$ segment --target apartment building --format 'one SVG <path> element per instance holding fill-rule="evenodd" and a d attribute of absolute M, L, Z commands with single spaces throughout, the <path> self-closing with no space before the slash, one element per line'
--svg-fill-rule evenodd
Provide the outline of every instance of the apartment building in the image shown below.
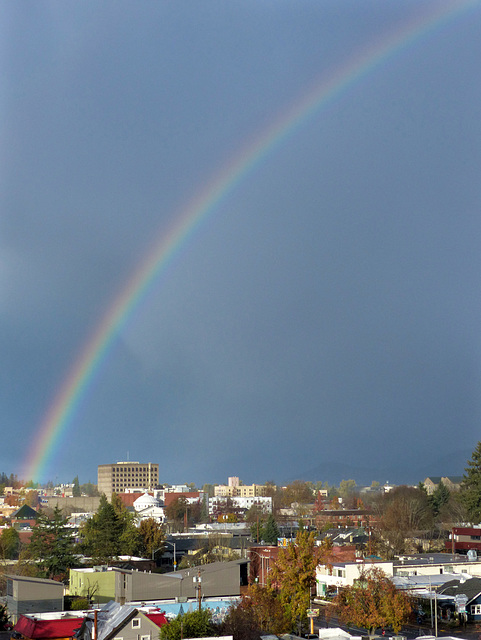
<path fill-rule="evenodd" d="M 157 487 L 159 479 L 159 464 L 134 462 L 129 461 L 100 465 L 98 467 L 98 489 L 99 493 L 104 493 L 109 500 L 114 493 L 126 492 L 130 490 L 147 491 L 151 491 Z"/>
<path fill-rule="evenodd" d="M 225 508 L 227 500 L 229 499 L 233 507 L 245 511 L 249 510 L 251 507 L 256 506 L 265 513 L 272 513 L 272 498 L 263 496 L 236 496 L 230 497 L 216 496 L 209 499 L 208 507 L 210 515 L 213 515 Z"/>
<path fill-rule="evenodd" d="M 231 497 L 229 498 L 238 497 L 246 498 L 251 497 L 258 497 L 265 496 L 265 486 L 256 484 L 248 485 L 230 485 L 216 485 L 214 488 L 214 495 L 217 497 Z"/>

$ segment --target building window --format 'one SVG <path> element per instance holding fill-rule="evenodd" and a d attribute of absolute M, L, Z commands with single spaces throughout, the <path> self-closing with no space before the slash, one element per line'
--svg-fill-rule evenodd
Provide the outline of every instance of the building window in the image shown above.
<path fill-rule="evenodd" d="M 140 638 L 140 640 L 150 640 L 150 635 L 141 635 Z"/>
<path fill-rule="evenodd" d="M 140 628 L 141 624 L 141 622 L 140 618 L 134 618 L 132 621 L 132 628 Z"/>
<path fill-rule="evenodd" d="M 477 604 L 475 605 L 471 605 L 471 615 L 481 615 L 481 604 Z"/>

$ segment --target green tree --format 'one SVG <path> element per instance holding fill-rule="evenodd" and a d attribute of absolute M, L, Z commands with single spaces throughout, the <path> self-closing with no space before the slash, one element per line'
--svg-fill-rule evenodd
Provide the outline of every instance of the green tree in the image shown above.
<path fill-rule="evenodd" d="M 73 481 L 73 494 L 72 492 L 73 497 L 81 497 L 81 491 L 80 487 L 79 480 L 78 476 L 76 476 Z"/>
<path fill-rule="evenodd" d="M 346 624 L 352 624 L 368 630 L 370 636 L 374 635 L 376 628 L 392 625 L 395 634 L 399 633 L 402 625 L 408 621 L 411 610 L 411 604 L 409 598 L 403 592 L 397 591 L 393 583 L 380 569 L 375 568 L 363 573 L 353 586 L 344 587 L 334 599 L 332 606 L 340 621 Z"/>
<path fill-rule="evenodd" d="M 301 625 L 305 625 L 307 621 L 307 610 L 310 606 L 311 592 L 315 584 L 315 571 L 318 564 L 327 560 L 327 554 L 331 552 L 328 542 L 317 547 L 315 533 L 302 530 L 297 533 L 295 542 L 290 544 L 285 548 L 280 549 L 273 567 L 268 576 L 268 585 L 277 589 L 286 614 L 292 623 L 299 621 Z"/>
<path fill-rule="evenodd" d="M 110 504 L 105 495 L 101 496 L 99 507 L 95 515 L 85 523 L 80 532 L 81 541 L 80 546 L 84 553 L 91 555 L 94 562 L 100 564 L 110 562 L 112 558 L 122 555 L 133 555 L 139 552 L 142 542 L 140 533 L 135 521 L 135 516 L 128 511 L 118 496 L 114 493 Z"/>
<path fill-rule="evenodd" d="M 163 551 L 165 544 L 165 533 L 162 525 L 153 518 L 146 519 L 142 519 L 139 526 L 140 542 L 140 548 L 141 554 L 150 558 L 152 557 L 157 550 Z"/>
<path fill-rule="evenodd" d="M 428 498 L 434 517 L 438 517 L 440 513 L 444 506 L 448 504 L 450 500 L 451 493 L 441 480 L 436 488 L 430 497 Z"/>
<path fill-rule="evenodd" d="M 83 484 L 80 487 L 81 494 L 84 494 L 89 497 L 95 497 L 99 496 L 97 485 L 94 484 L 90 482 Z"/>
<path fill-rule="evenodd" d="M 72 611 L 82 611 L 87 610 L 91 607 L 91 603 L 89 599 L 87 598 L 76 598 L 71 602 L 70 609 Z"/>
<path fill-rule="evenodd" d="M 478 442 L 470 460 L 468 460 L 467 465 L 461 486 L 460 493 L 461 498 L 466 508 L 468 516 L 471 522 L 480 522 L 481 518 L 481 441 Z"/>
<path fill-rule="evenodd" d="M 84 552 L 92 557 L 93 561 L 97 564 L 107 563 L 113 558 L 121 554 L 121 536 L 123 532 L 122 520 L 119 517 L 112 504 L 108 502 L 106 496 L 102 494 L 97 512 L 83 526 L 80 531 L 81 543 L 81 547 Z"/>
<path fill-rule="evenodd" d="M 120 523 L 121 528 L 120 543 L 120 553 L 126 555 L 134 555 L 139 552 L 141 544 L 141 538 L 139 530 L 136 524 L 136 515 L 128 511 L 121 499 L 115 492 L 112 496 L 112 505 L 116 513 Z"/>
<path fill-rule="evenodd" d="M 209 609 L 202 609 L 204 610 L 189 612 L 178 616 L 167 625 L 162 626 L 160 632 L 160 640 L 181 640 L 181 638 L 201 638 L 210 637 L 218 635 L 218 630 L 211 620 L 211 613 Z"/>
<path fill-rule="evenodd" d="M 204 523 L 208 523 L 210 520 L 208 504 L 208 495 L 204 494 L 202 499 L 202 503 L 200 511 L 200 522 Z"/>
<path fill-rule="evenodd" d="M 273 545 L 277 545 L 277 541 L 280 536 L 279 529 L 273 515 L 270 514 L 266 522 L 262 527 L 262 531 L 261 535 L 262 539 L 266 544 Z"/>
<path fill-rule="evenodd" d="M 17 559 L 19 554 L 20 546 L 20 539 L 18 531 L 14 527 L 10 527 L 3 530 L 0 539 L 0 551 L 2 558 L 7 559 Z"/>
<path fill-rule="evenodd" d="M 214 497 L 215 493 L 215 489 L 213 484 L 207 483 L 205 483 L 202 488 L 202 491 L 209 497 Z"/>
<path fill-rule="evenodd" d="M 75 565 L 76 561 L 74 553 L 75 542 L 71 530 L 68 526 L 68 519 L 64 518 L 60 509 L 56 506 L 50 519 L 45 513 L 40 513 L 33 531 L 28 549 L 28 554 L 32 560 L 36 561 L 42 574 L 49 578 L 64 577 L 69 568 Z"/>

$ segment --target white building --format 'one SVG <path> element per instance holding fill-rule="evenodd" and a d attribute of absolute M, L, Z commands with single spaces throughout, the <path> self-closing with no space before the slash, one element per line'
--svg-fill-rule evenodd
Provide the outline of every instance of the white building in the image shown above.
<path fill-rule="evenodd" d="M 157 498 L 147 493 L 144 493 L 134 501 L 133 506 L 139 519 L 144 519 L 153 518 L 162 525 L 165 521 L 165 513 L 163 503 Z"/>
<path fill-rule="evenodd" d="M 254 506 L 258 506 L 265 513 L 272 513 L 272 497 L 255 496 L 245 497 L 236 496 L 227 498 L 222 496 L 215 496 L 209 499 L 209 514 L 211 515 L 224 507 L 228 499 L 230 503 L 233 507 L 247 511 Z"/>
<path fill-rule="evenodd" d="M 318 597 L 323 597 L 329 589 L 350 586 L 358 579 L 362 572 L 375 568 L 382 570 L 387 577 L 426 576 L 429 582 L 429 576 L 435 576 L 455 574 L 463 574 L 471 576 L 481 577 L 481 562 L 476 559 L 469 560 L 467 556 L 437 553 L 433 554 L 420 554 L 409 556 L 400 556 L 392 562 L 372 562 L 368 560 L 362 560 L 355 562 L 335 563 L 331 565 L 319 565 L 316 569 L 316 591 Z"/>

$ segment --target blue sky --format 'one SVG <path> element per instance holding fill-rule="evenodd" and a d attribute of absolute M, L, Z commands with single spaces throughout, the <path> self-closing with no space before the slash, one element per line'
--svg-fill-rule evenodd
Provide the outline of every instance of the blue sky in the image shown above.
<path fill-rule="evenodd" d="M 481 132 L 480 105 L 481 6 L 475 3 L 397 52 L 305 122 L 228 194 L 159 278 L 112 346 L 93 384 L 69 424 L 47 474 L 54 481 L 96 481 L 96 465 L 125 459 L 159 462 L 161 480 L 168 482 L 221 482 L 236 474 L 246 483 L 295 479 L 415 482 L 429 475 L 461 473 L 479 437 L 481 406 L 480 202 Z M 326 0 L 283 1 L 121 2 L 6 2 L 0 9 L 1 112 L 0 307 L 0 396 L 4 442 L 0 454 L 0 469 L 17 474 L 65 377 L 108 308 L 152 247 L 175 223 L 180 212 L 239 152 L 338 68 L 409 23 L 420 24 L 441 3 Z"/>

